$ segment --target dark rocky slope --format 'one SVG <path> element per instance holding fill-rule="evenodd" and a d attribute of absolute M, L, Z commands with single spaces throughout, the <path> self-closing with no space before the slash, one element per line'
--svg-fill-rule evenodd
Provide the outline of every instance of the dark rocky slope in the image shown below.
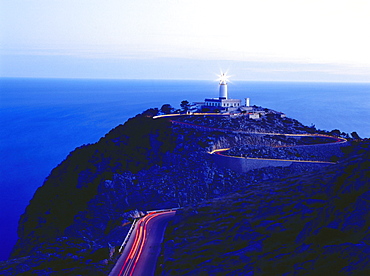
<path fill-rule="evenodd" d="M 278 179 L 294 173 L 305 171 L 311 171 L 317 167 L 295 165 L 290 167 L 259 169 L 247 174 L 242 174 L 215 165 L 207 151 L 223 144 L 235 144 L 238 139 L 231 133 L 185 127 L 178 124 L 172 124 L 166 119 L 152 120 L 158 111 L 153 109 L 141 114 L 112 130 L 97 143 L 80 147 L 74 151 L 59 165 L 54 169 L 37 191 L 19 222 L 19 239 L 13 251 L 11 261 L 1 264 L 1 270 L 4 275 L 26 275 L 32 273 L 40 275 L 105 275 L 113 264 L 119 246 L 128 230 L 133 211 L 182 206 L 221 196 L 267 179 Z M 256 130 L 273 129 L 274 124 L 279 131 L 288 131 L 296 133 L 312 132 L 313 128 L 306 127 L 294 120 L 274 117 L 259 121 L 249 120 L 245 117 L 238 118 L 220 117 L 216 118 L 202 117 L 187 118 L 205 126 L 223 126 L 231 129 L 243 127 Z"/>
<path fill-rule="evenodd" d="M 254 184 L 242 189 L 238 193 L 204 202 L 179 211 L 174 220 L 167 229 L 165 243 L 163 247 L 161 263 L 157 270 L 160 275 L 370 275 L 370 182 L 370 159 L 369 142 L 361 142 L 352 152 L 352 157 L 338 164 L 326 168 L 316 173 L 304 174 L 275 181 L 268 181 Z"/>

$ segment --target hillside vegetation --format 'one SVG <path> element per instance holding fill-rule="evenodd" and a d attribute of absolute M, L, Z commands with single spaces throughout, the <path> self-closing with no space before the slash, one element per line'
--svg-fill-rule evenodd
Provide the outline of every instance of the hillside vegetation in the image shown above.
<path fill-rule="evenodd" d="M 19 239 L 12 253 L 12 260 L 0 264 L 3 275 L 27 275 L 31 273 L 38 275 L 107 275 L 117 256 L 117 251 L 129 229 L 133 214 L 138 210 L 143 211 L 170 207 L 187 206 L 226 195 L 250 186 L 258 192 L 261 181 L 270 180 L 278 186 L 277 179 L 285 178 L 290 175 L 305 172 L 310 172 L 323 168 L 320 166 L 295 164 L 288 167 L 270 167 L 254 170 L 248 173 L 242 173 L 219 166 L 208 152 L 222 145 L 239 145 L 242 137 L 229 132 L 202 128 L 187 127 L 181 124 L 173 123 L 167 118 L 153 120 L 153 116 L 158 114 L 158 109 L 150 109 L 112 130 L 96 143 L 79 147 L 69 154 L 66 159 L 54 168 L 43 184 L 36 192 L 25 212 L 20 218 L 18 231 Z M 243 117 L 233 118 L 227 117 L 189 116 L 183 117 L 177 116 L 187 122 L 205 126 L 223 127 L 232 130 L 242 127 L 257 130 L 273 130 L 275 125 L 277 132 L 308 133 L 315 131 L 313 127 L 307 127 L 292 119 L 273 117 L 257 121 Z M 352 147 L 343 147 L 339 152 L 344 152 L 342 158 L 352 152 Z M 225 213 L 225 221 L 229 216 Z"/>
<path fill-rule="evenodd" d="M 353 149 L 351 158 L 317 172 L 284 178 L 279 180 L 260 182 L 241 189 L 236 193 L 197 204 L 179 211 L 175 219 L 167 229 L 165 242 L 158 270 L 158 275 L 366 275 L 370 275 L 370 192 L 369 188 L 370 170 L 370 159 L 369 142 L 362 142 Z"/>

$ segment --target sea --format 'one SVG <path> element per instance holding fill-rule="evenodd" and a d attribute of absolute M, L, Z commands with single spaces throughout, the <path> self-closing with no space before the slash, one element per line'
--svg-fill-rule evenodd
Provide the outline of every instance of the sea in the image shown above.
<path fill-rule="evenodd" d="M 77 147 L 84 144 L 95 143 L 111 129 L 149 108 L 159 108 L 165 103 L 179 109 L 181 101 L 186 100 L 190 102 L 201 101 L 205 98 L 218 97 L 218 83 L 214 81 L 170 80 L 129 80 L 69 79 L 0 78 L 0 260 L 6 260 L 17 239 L 17 228 L 18 220 L 36 191 L 41 185 L 52 169 L 65 159 L 67 155 Z M 261 106 L 284 112 L 288 117 L 292 117 L 309 126 L 314 125 L 319 129 L 328 130 L 338 129 L 343 132 L 349 133 L 356 131 L 362 138 L 370 136 L 370 83 L 330 83 L 234 81 L 228 84 L 229 97 L 239 99 L 250 98 L 251 105 Z"/>

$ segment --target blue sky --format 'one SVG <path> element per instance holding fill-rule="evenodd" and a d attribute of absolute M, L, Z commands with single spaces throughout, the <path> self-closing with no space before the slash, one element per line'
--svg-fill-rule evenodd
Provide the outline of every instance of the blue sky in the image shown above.
<path fill-rule="evenodd" d="M 336 1 L 326 0 L 272 0 L 248 1 L 138 0 L 108 0 L 104 1 L 90 0 L 0 0 L 0 75 L 4 77 L 42 77 L 164 79 L 214 79 L 219 70 L 228 70 L 233 79 L 244 80 L 342 81 L 370 81 L 370 37 L 367 30 L 370 25 L 370 2 L 365 0 Z"/>

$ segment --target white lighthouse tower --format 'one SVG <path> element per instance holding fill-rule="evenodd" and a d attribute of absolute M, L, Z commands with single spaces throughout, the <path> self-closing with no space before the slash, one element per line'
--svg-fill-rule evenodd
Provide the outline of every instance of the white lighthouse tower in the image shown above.
<path fill-rule="evenodd" d="M 220 100 L 224 100 L 228 99 L 227 85 L 227 81 L 228 81 L 227 77 L 225 73 L 222 73 L 220 76 L 219 83 L 220 87 L 219 88 L 219 98 Z"/>
<path fill-rule="evenodd" d="M 214 112 L 233 112 L 238 110 L 241 106 L 241 100 L 239 99 L 229 99 L 228 96 L 227 84 L 229 80 L 228 79 L 228 75 L 227 77 L 226 73 L 221 73 L 218 80 L 219 80 L 219 97 L 217 98 L 206 98 L 203 104 L 203 108 L 205 108 Z"/>

